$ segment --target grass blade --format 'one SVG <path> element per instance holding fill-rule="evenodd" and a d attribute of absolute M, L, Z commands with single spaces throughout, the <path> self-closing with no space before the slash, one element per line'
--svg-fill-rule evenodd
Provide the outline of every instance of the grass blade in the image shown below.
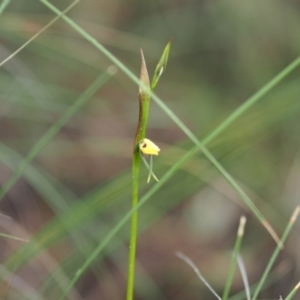
<path fill-rule="evenodd" d="M 217 299 L 222 300 L 221 298 L 214 290 L 209 284 L 200 272 L 196 265 L 194 264 L 192 260 L 181 252 L 177 250 L 176 255 L 178 257 L 188 264 L 194 271 L 198 277 L 210 291 L 214 294 Z"/>
<path fill-rule="evenodd" d="M 0 15 L 1 15 L 9 4 L 10 2 L 10 0 L 3 0 L 1 4 L 0 5 Z"/>
<path fill-rule="evenodd" d="M 151 90 L 154 91 L 159 80 L 164 71 L 165 72 L 169 56 L 171 45 L 172 40 L 170 40 L 166 46 L 160 59 L 156 67 L 151 83 Z"/>
<path fill-rule="evenodd" d="M 300 287 L 300 282 L 299 282 L 290 293 L 285 299 L 286 300 L 291 300 L 294 296 Z"/>
<path fill-rule="evenodd" d="M 52 125 L 49 129 L 38 141 L 33 147 L 28 154 L 20 164 L 14 173 L 6 182 L 1 188 L 0 193 L 0 202 L 4 196 L 20 177 L 26 168 L 30 163 L 39 153 L 45 146 L 58 132 L 65 124 L 83 105 L 86 101 L 90 99 L 92 95 L 96 93 L 100 87 L 104 85 L 115 73 L 112 69 L 112 73 L 106 72 L 97 78 L 83 93 L 73 104 L 60 118 L 56 123 Z"/>
<path fill-rule="evenodd" d="M 244 285 L 245 289 L 246 296 L 247 300 L 251 300 L 251 296 L 249 283 L 246 271 L 242 257 L 239 254 L 237 259 L 238 265 L 240 270 Z"/>
<path fill-rule="evenodd" d="M 281 249 L 280 246 L 281 245 L 277 245 L 271 257 L 263 274 L 255 290 L 253 295 L 252 300 L 256 300 L 258 295 L 260 292 L 263 286 L 272 267 Z M 280 241 L 281 244 L 283 245 L 291 230 L 297 218 L 300 211 L 300 206 L 298 206 L 295 210 L 288 224 L 285 229 Z"/>
<path fill-rule="evenodd" d="M 229 269 L 228 275 L 223 294 L 222 299 L 223 300 L 227 300 L 229 295 L 236 267 L 238 256 L 240 249 L 244 232 L 244 228 L 246 223 L 246 219 L 243 215 L 240 220 L 239 228 L 238 229 L 236 241 L 235 243 L 231 261 Z"/>
<path fill-rule="evenodd" d="M 3 233 L 0 233 L 0 236 L 3 237 L 19 241 L 24 242 L 30 242 L 26 239 L 25 239 L 11 235 Z"/>
<path fill-rule="evenodd" d="M 63 11 L 58 14 L 58 15 L 39 31 L 35 34 L 29 39 L 20 47 L 14 52 L 5 59 L 0 63 L 0 67 L 5 64 L 5 63 L 11 59 L 21 51 L 29 44 L 41 34 L 45 31 L 51 26 L 60 18 L 75 6 L 80 0 L 76 0 L 71 4 Z M 0 5 L 3 6 L 5 2 L 6 1 L 2 1 L 4 2 Z M 0 6 L 0 16 L 2 12 Z"/>

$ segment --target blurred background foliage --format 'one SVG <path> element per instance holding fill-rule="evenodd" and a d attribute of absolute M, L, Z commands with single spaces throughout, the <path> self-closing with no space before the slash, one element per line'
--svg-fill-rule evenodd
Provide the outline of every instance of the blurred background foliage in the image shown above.
<path fill-rule="evenodd" d="M 1 237 L 1 299 L 57 299 L 78 269 L 111 228 L 130 208 L 131 186 L 131 155 L 138 115 L 137 86 L 119 71 L 64 127 L 30 165 L 21 178 L 6 195 L 0 205 L 3 214 L 0 218 L 1 232 L 28 239 L 30 244 Z M 218 1 L 152 1 L 120 0 L 104 1 L 86 0 L 79 3 L 68 15 L 101 43 L 138 76 L 140 67 L 139 48 L 143 48 L 151 75 L 167 41 L 174 38 L 167 70 L 160 81 L 156 93 L 201 140 L 233 111 L 300 54 L 300 7 L 298 2 L 290 0 Z M 174 255 L 175 250 L 182 251 L 192 259 L 220 295 L 224 286 L 239 219 L 242 214 L 247 215 L 248 223 L 242 251 L 251 285 L 258 280 L 276 244 L 231 188 L 199 152 L 181 168 L 162 189 L 154 195 L 141 210 L 139 222 L 141 233 L 138 241 L 136 299 L 214 299 L 210 293 L 196 277 L 191 269 Z M 8 180 L 13 172 L 36 142 L 98 75 L 110 66 L 111 62 L 60 19 L 15 57 L 0 68 L 0 160 L 0 179 L 2 184 Z M 207 147 L 244 188 L 277 231 L 281 233 L 299 200 L 300 159 L 299 154 L 300 71 L 298 68 Z M 121 231 L 69 293 L 69 299 L 124 299 L 126 285 L 128 226 Z M 12 0 L 0 16 L 0 62 L 8 56 L 56 16 L 37 0 Z M 156 142 L 162 150 L 154 165 L 156 175 L 160 177 L 192 146 L 181 130 L 152 102 L 147 137 Z M 295 228 L 270 277 L 273 281 L 261 296 L 274 299 L 287 294 L 299 279 L 299 222 Z M 146 184 L 147 173 L 145 169 L 141 178 L 141 196 L 155 183 Z M 233 294 L 243 290 L 241 277 L 237 272 L 233 287 Z M 53 4 L 62 10 L 72 2 L 54 0 Z"/>

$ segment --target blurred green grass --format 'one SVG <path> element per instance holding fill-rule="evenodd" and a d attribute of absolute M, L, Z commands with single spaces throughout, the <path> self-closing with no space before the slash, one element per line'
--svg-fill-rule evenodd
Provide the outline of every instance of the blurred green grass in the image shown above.
<path fill-rule="evenodd" d="M 81 2 L 68 15 L 99 40 L 129 68 L 138 74 L 140 61 L 138 48 L 143 47 L 149 69 L 153 70 L 163 47 L 170 37 L 174 38 L 168 68 L 156 92 L 193 131 L 200 139 L 224 120 L 234 109 L 299 55 L 299 6 L 292 1 L 253 1 L 179 2 L 151 3 L 132 1 L 99 2 L 90 0 Z M 120 72 L 82 110 L 67 124 L 30 167 L 1 203 L 1 211 L 14 219 L 1 221 L 4 232 L 9 225 L 9 233 L 26 237 L 36 234 L 37 248 L 2 239 L 5 245 L 2 256 L 3 264 L 13 270 L 22 267 L 15 275 L 28 280 L 28 284 L 35 287 L 42 299 L 57 299 L 60 291 L 111 227 L 129 209 L 131 152 L 138 112 L 136 85 Z M 241 214 L 248 212 L 231 202 L 242 204 L 201 155 L 194 158 L 165 185 L 141 211 L 141 238 L 138 248 L 138 260 L 145 270 L 138 282 L 137 291 L 142 299 L 199 299 L 199 294 L 207 300 L 211 297 L 189 270 L 174 257 L 174 251 L 179 249 L 196 257 L 198 266 L 217 290 L 222 290 L 230 258 L 226 251 L 232 248 L 236 225 Z M 1 183 L 5 182 L 20 160 L 51 125 L 97 75 L 111 64 L 63 22 L 59 20 L 55 25 L 0 69 L 1 105 Z M 294 208 L 298 204 L 299 144 L 299 70 L 297 69 L 209 146 L 214 155 L 253 194 L 255 202 L 280 233 Z M 125 285 L 128 227 L 122 232 L 88 273 L 76 286 L 81 296 L 73 289 L 72 299 L 123 299 Z M 12 1 L 0 17 L 0 62 L 54 17 L 43 5 L 34 1 Z M 159 178 L 191 145 L 177 127 L 153 104 L 151 108 L 148 135 L 162 145 L 162 155 L 155 160 L 155 172 Z M 244 248 L 250 280 L 256 282 L 274 244 L 254 218 L 248 226 Z M 269 298 L 288 293 L 299 274 L 297 245 L 299 241 L 295 233 L 281 258 L 281 263 L 291 265 L 292 271 L 262 296 Z M 7 299 L 17 299 L 26 289 L 19 291 L 15 287 L 7 293 Z M 236 291 L 242 290 L 242 285 L 237 277 L 234 287 Z M 149 189 L 144 174 L 142 191 Z M 63 8 L 71 2 L 52 2 Z M 40 270 L 36 268 L 41 264 L 47 266 Z"/>

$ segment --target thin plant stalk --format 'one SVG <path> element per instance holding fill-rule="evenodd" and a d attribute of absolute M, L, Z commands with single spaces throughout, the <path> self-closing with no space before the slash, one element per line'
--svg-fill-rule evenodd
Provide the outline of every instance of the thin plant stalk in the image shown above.
<path fill-rule="evenodd" d="M 177 257 L 178 257 L 188 264 L 191 267 L 198 277 L 204 284 L 213 294 L 218 300 L 222 300 L 221 298 L 211 286 L 204 277 L 201 273 L 200 271 L 193 261 L 188 257 L 186 255 L 179 251 L 178 251 L 175 253 Z"/>
<path fill-rule="evenodd" d="M 23 242 L 27 242 L 25 243 L 29 242 L 29 240 L 18 237 L 3 233 L 0 233 L 1 238 L 2 237 L 11 239 Z"/>
<path fill-rule="evenodd" d="M 289 294 L 284 300 L 291 300 L 299 289 L 300 287 L 300 281 Z"/>
<path fill-rule="evenodd" d="M 5 59 L 4 60 L 0 62 L 0 67 L 10 60 L 11 59 L 20 52 L 29 44 L 45 31 L 50 27 L 60 18 L 64 15 L 76 5 L 80 0 L 75 0 L 74 2 L 69 5 L 66 9 L 61 12 L 52 20 L 40 30 L 29 39 L 20 47 Z M 1 7 L 0 9 L 0 16 L 1 14 Z M 3 5 L 3 4 L 5 1 L 1 4 Z"/>
<path fill-rule="evenodd" d="M 149 115 L 150 93 L 150 89 L 153 91 L 166 67 L 167 62 L 170 49 L 171 41 L 170 41 L 165 48 L 156 68 L 150 87 L 150 82 L 145 60 L 142 50 L 141 51 L 141 69 L 140 80 L 143 85 L 147 87 L 147 91 L 140 85 L 139 92 L 139 118 L 135 137 L 134 141 L 133 152 L 132 177 L 132 208 L 136 207 L 138 203 L 139 191 L 139 180 L 140 164 L 142 156 L 138 146 L 140 141 L 145 138 Z M 132 214 L 131 221 L 131 226 L 129 248 L 128 270 L 127 285 L 127 294 L 126 299 L 129 300 L 133 299 L 136 252 L 137 237 L 138 229 L 138 209 Z M 152 166 L 150 166 L 150 171 L 149 176 L 152 176 Z M 151 158 L 151 164 L 152 162 L 152 156 Z"/>
<path fill-rule="evenodd" d="M 149 92 L 145 92 L 141 87 L 139 90 L 139 116 L 137 129 L 135 138 L 134 142 L 133 153 L 132 176 L 132 208 L 136 207 L 138 203 L 139 181 L 139 173 L 140 169 L 141 155 L 137 146 L 141 139 L 145 138 L 147 124 L 148 120 L 149 112 L 150 96 Z M 131 221 L 130 241 L 129 248 L 128 270 L 127 285 L 127 294 L 126 299 L 129 300 L 133 299 L 135 266 L 136 249 L 138 226 L 138 212 L 137 210 L 132 214 Z M 150 88 L 150 83 L 146 65 L 143 53 L 141 50 L 141 55 L 142 59 L 140 81 Z"/>
<path fill-rule="evenodd" d="M 4 184 L 1 188 L 0 193 L 0 201 L 4 196 L 10 189 L 20 177 L 26 168 L 31 162 L 41 151 L 46 145 L 70 119 L 99 89 L 101 87 L 115 74 L 116 70 L 109 68 L 107 72 L 104 73 L 95 80 L 79 97 L 72 105 L 71 107 L 66 110 L 64 114 L 60 117 L 58 121 L 51 126 L 48 130 L 37 142 L 29 152 L 27 156 L 23 160 L 17 168 L 13 174 Z"/>
<path fill-rule="evenodd" d="M 269 275 L 266 282 L 265 283 L 262 290 L 263 290 L 269 287 L 278 281 L 283 276 L 272 274 L 274 275 Z M 245 290 L 243 290 L 234 295 L 229 297 L 228 300 L 242 300 L 246 299 L 248 300 L 248 295 L 246 294 L 249 293 Z M 256 284 L 249 285 L 249 292 L 250 292 L 254 291 L 258 284 L 259 283 L 254 283 Z M 251 298 L 249 298 L 249 300 L 251 300 Z"/>
<path fill-rule="evenodd" d="M 266 289 L 275 283 L 278 282 L 279 278 L 281 278 L 286 274 L 287 274 L 289 270 L 287 268 L 284 272 L 279 275 L 280 274 L 270 274 L 265 282 L 263 287 L 262 290 Z M 246 289 L 244 291 L 238 292 L 238 293 L 234 295 L 229 297 L 228 300 L 242 300 L 247 299 L 251 300 L 251 296 L 249 299 L 248 297 Z M 249 290 L 249 294 L 255 290 L 258 285 L 258 283 L 254 283 L 256 284 L 248 285 Z"/>
<path fill-rule="evenodd" d="M 227 300 L 229 295 L 234 276 L 237 263 L 238 255 L 239 254 L 244 234 L 244 230 L 246 222 L 246 219 L 243 215 L 240 220 L 240 222 L 235 243 L 231 261 L 229 268 L 227 279 L 224 290 L 222 298 L 222 300 Z"/>
<path fill-rule="evenodd" d="M 262 288 L 277 257 L 281 249 L 279 244 L 277 245 L 271 257 L 263 274 L 255 290 L 253 295 L 252 300 L 256 300 Z M 280 241 L 280 245 L 281 244 L 283 245 L 289 234 L 297 218 L 300 211 L 300 206 L 297 206 L 288 224 L 285 229 Z"/>
<path fill-rule="evenodd" d="M 1 4 L 0 5 L 0 17 L 1 15 L 9 4 L 10 2 L 10 0 L 3 0 Z"/>
<path fill-rule="evenodd" d="M 239 254 L 237 260 L 240 271 L 244 285 L 245 291 L 246 296 L 247 300 L 251 300 L 251 295 L 249 282 L 245 266 L 242 258 Z"/>

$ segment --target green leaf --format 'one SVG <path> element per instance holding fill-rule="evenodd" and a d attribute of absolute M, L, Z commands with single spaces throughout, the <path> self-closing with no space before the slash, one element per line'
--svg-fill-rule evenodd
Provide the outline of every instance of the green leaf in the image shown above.
<path fill-rule="evenodd" d="M 152 79 L 151 85 L 151 89 L 153 92 L 161 76 L 166 69 L 167 64 L 171 46 L 172 40 L 173 39 L 171 39 L 166 46 L 160 59 L 157 65 Z"/>

